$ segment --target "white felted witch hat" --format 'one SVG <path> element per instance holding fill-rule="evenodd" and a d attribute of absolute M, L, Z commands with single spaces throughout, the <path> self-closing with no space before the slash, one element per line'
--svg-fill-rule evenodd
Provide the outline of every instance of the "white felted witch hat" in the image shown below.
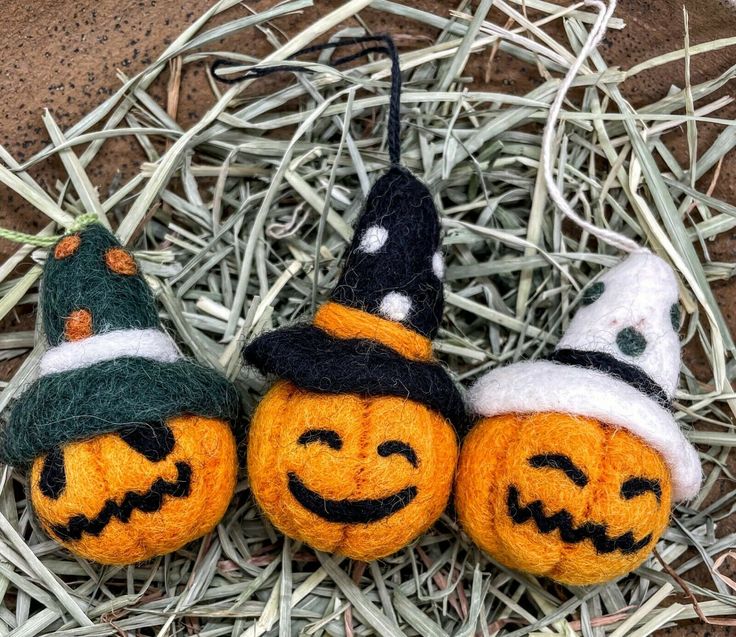
<path fill-rule="evenodd" d="M 518 363 L 491 371 L 479 380 L 471 390 L 469 397 L 473 412 L 486 417 L 508 413 L 561 412 L 593 418 L 609 425 L 627 429 L 660 453 L 667 463 L 672 475 L 674 500 L 687 500 L 698 493 L 702 475 L 697 451 L 686 439 L 672 415 L 670 405 L 678 382 L 680 359 L 678 290 L 674 273 L 664 261 L 649 252 L 636 252 L 606 273 L 586 290 L 581 306 L 550 360 Z"/>

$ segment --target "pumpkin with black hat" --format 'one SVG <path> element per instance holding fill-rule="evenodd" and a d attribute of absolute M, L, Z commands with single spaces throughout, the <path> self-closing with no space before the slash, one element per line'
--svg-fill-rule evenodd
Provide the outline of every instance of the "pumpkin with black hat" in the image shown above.
<path fill-rule="evenodd" d="M 393 166 L 371 187 L 331 299 L 319 308 L 311 324 L 285 327 L 257 337 L 244 351 L 245 359 L 265 373 L 279 377 L 255 411 L 250 427 L 248 445 L 249 480 L 255 499 L 270 520 L 286 534 L 321 550 L 339 553 L 355 559 L 373 560 L 396 552 L 427 529 L 443 513 L 449 499 L 457 455 L 457 432 L 467 425 L 463 399 L 447 371 L 433 358 L 431 341 L 440 326 L 443 304 L 443 260 L 440 251 L 440 225 L 433 199 L 426 186 L 399 164 L 398 63 L 391 39 L 383 36 L 384 47 L 392 55 L 394 88 L 389 118 L 389 147 Z"/>
<path fill-rule="evenodd" d="M 182 358 L 173 340 L 161 329 L 152 294 L 133 256 L 101 225 L 95 224 L 61 239 L 50 252 L 44 267 L 40 304 L 44 330 L 49 347 L 41 359 L 39 378 L 19 397 L 0 436 L 0 459 L 7 464 L 30 468 L 29 488 L 32 505 L 45 532 L 78 555 L 103 563 L 128 564 L 170 552 L 211 531 L 224 513 L 234 490 L 237 468 L 236 442 L 232 430 L 240 416 L 240 401 L 234 386 L 217 372 Z"/>

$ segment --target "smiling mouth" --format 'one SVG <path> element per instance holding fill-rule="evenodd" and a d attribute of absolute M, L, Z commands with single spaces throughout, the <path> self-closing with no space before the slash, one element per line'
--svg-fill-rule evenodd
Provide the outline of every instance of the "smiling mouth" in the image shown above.
<path fill-rule="evenodd" d="M 101 511 L 92 519 L 82 514 L 71 517 L 66 525 L 56 524 L 51 527 L 52 531 L 63 541 L 79 540 L 84 533 L 95 536 L 99 536 L 112 519 L 117 519 L 124 523 L 128 522 L 133 512 L 137 510 L 146 513 L 154 513 L 162 508 L 167 498 L 184 498 L 190 494 L 192 470 L 187 462 L 177 462 L 175 466 L 177 470 L 177 478 L 173 481 L 168 481 L 160 477 L 156 479 L 148 491 L 142 493 L 130 491 L 125 494 L 120 503 L 113 500 L 107 500 Z"/>
<path fill-rule="evenodd" d="M 371 523 L 390 516 L 407 506 L 417 496 L 417 487 L 409 486 L 390 496 L 382 498 L 358 500 L 328 500 L 307 487 L 294 472 L 289 472 L 288 477 L 289 490 L 294 497 L 305 509 L 330 522 L 339 523 Z"/>
<path fill-rule="evenodd" d="M 507 500 L 508 514 L 516 524 L 523 524 L 532 519 L 538 530 L 544 534 L 550 533 L 557 529 L 563 542 L 571 544 L 576 544 L 589 539 L 598 553 L 606 554 L 618 551 L 625 555 L 633 554 L 647 546 L 652 538 L 651 533 L 636 542 L 633 532 L 629 531 L 616 537 L 610 537 L 607 533 L 607 527 L 603 524 L 587 522 L 575 527 L 570 513 L 564 509 L 549 516 L 544 515 L 543 504 L 540 500 L 536 500 L 526 505 L 521 505 L 519 490 L 512 485 L 508 487 Z"/>

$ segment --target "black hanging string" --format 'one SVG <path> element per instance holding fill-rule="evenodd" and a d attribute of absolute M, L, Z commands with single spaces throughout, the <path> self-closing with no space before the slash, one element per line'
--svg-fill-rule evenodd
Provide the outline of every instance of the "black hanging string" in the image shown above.
<path fill-rule="evenodd" d="M 289 56 L 287 60 L 291 60 L 301 55 L 354 45 L 381 41 L 382 45 L 364 48 L 359 52 L 335 59 L 332 63 L 336 67 L 364 57 L 372 53 L 383 53 L 391 59 L 391 87 L 390 92 L 387 139 L 389 155 L 392 166 L 400 164 L 400 119 L 401 77 L 398 53 L 393 40 L 390 35 L 377 35 L 349 38 L 342 38 L 333 42 L 323 43 L 306 47 Z M 314 69 L 289 65 L 279 65 L 254 67 L 235 77 L 227 77 L 216 75 L 219 68 L 229 68 L 242 65 L 229 60 L 218 59 L 211 66 L 211 71 L 216 80 L 228 84 L 235 84 L 248 79 L 260 78 L 278 72 L 292 72 L 313 73 Z"/>

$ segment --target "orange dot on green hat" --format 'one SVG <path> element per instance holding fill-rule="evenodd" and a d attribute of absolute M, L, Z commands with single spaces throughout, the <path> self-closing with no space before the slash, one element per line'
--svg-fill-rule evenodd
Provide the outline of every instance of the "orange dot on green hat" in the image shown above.
<path fill-rule="evenodd" d="M 84 339 L 92 335 L 92 315 L 90 311 L 86 309 L 79 309 L 71 313 L 65 320 L 64 334 L 67 341 L 76 341 Z"/>
<path fill-rule="evenodd" d="M 131 254 L 123 248 L 115 247 L 106 251 L 105 256 L 105 261 L 110 270 L 118 274 L 130 276 L 136 274 L 138 270 L 136 263 Z"/>
<path fill-rule="evenodd" d="M 74 234 L 63 238 L 57 244 L 54 250 L 54 259 L 64 259 L 74 254 L 80 246 L 81 240 L 78 234 Z"/>

